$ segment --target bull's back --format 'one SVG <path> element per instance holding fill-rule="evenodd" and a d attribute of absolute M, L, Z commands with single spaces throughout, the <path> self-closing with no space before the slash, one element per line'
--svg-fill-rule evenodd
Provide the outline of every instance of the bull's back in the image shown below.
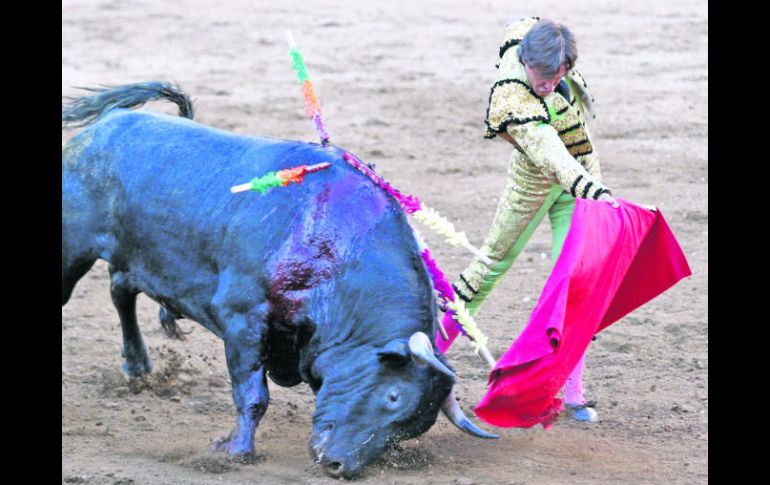
<path fill-rule="evenodd" d="M 237 135 L 198 124 L 187 119 L 152 113 L 114 110 L 69 142 L 63 153 L 63 175 L 81 179 L 95 193 L 111 196 L 113 200 L 122 198 L 115 210 L 130 210 L 135 213 L 142 213 L 160 203 L 180 217 L 195 213 L 197 209 L 220 210 L 237 206 L 244 197 L 234 197 L 229 190 L 231 186 L 272 171 L 303 163 L 306 158 L 331 157 L 322 148 L 303 143 Z"/>
<path fill-rule="evenodd" d="M 242 136 L 204 126 L 182 118 L 150 113 L 115 110 L 70 141 L 63 153 L 63 197 L 70 205 L 77 206 L 85 198 L 89 199 L 101 216 L 107 216 L 111 225 L 101 227 L 127 238 L 141 238 L 150 235 L 161 237 L 168 231 L 192 244 L 214 243 L 216 239 L 239 212 L 247 212 L 249 216 L 259 218 L 266 213 L 281 211 L 286 219 L 293 219 L 301 210 L 312 191 L 287 188 L 275 189 L 262 197 L 254 193 L 231 194 L 230 187 L 270 172 L 298 165 L 339 158 L 339 150 L 306 143 Z M 314 179 L 327 178 L 327 174 L 320 173 L 309 176 Z"/>

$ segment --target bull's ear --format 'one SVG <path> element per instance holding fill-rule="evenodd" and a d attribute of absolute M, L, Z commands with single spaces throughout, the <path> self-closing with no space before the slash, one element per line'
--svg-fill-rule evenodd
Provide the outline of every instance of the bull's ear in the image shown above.
<path fill-rule="evenodd" d="M 408 345 L 405 339 L 395 339 L 386 344 L 382 349 L 377 352 L 377 356 L 381 362 L 402 365 L 408 363 L 411 357 L 410 356 Z"/>

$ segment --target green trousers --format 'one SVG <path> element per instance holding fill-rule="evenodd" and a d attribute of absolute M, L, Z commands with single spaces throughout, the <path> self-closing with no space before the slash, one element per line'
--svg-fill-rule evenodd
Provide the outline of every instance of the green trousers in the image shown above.
<path fill-rule="evenodd" d="M 521 252 L 540 223 L 547 213 L 549 217 L 552 229 L 552 265 L 556 262 L 559 256 L 568 232 L 575 205 L 575 198 L 571 196 L 559 185 L 554 185 L 551 189 L 542 205 L 533 218 L 502 260 L 492 266 L 489 273 L 485 276 L 481 287 L 467 307 L 474 316 L 483 302 L 510 267 Z"/>

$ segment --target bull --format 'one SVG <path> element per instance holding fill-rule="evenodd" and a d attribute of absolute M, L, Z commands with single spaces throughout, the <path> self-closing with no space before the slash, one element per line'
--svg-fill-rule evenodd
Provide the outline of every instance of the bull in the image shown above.
<path fill-rule="evenodd" d="M 479 438 L 498 438 L 475 427 L 462 412 L 453 394 L 455 374 L 445 357 L 434 351 L 434 336 L 438 325 L 433 288 L 412 230 L 396 201 L 343 159 L 344 150 L 334 146 L 239 135 L 194 123 L 191 99 L 173 83 L 149 82 L 92 90 L 96 93 L 75 99 L 62 108 L 63 127 L 87 126 L 64 146 L 62 156 L 62 305 L 66 305 L 76 284 L 99 258 L 108 262 L 111 297 L 121 322 L 125 373 L 133 379 L 152 372 L 152 365 L 137 322 L 135 302 L 140 291 L 160 304 L 160 323 L 171 336 L 177 333 L 176 319 L 194 320 L 223 340 L 237 418 L 232 432 L 212 445 L 234 459 L 248 459 L 255 454 L 254 433 L 268 406 L 267 377 L 280 387 L 308 383 L 316 397 L 309 452 L 330 476 L 352 478 L 391 444 L 423 434 L 435 423 L 439 409 L 463 431 Z M 311 175 L 303 182 L 262 194 L 231 195 L 229 188 L 249 177 L 298 165 L 329 162 L 332 167 Z M 178 105 L 180 117 L 130 110 L 151 100 L 169 100 Z"/>

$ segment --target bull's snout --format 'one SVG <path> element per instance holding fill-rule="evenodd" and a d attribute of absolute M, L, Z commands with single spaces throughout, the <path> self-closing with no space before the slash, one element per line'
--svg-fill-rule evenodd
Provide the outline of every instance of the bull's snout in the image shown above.
<path fill-rule="evenodd" d="M 346 477 L 349 475 L 345 472 L 348 472 L 340 461 L 330 459 L 325 456 L 321 459 L 320 463 L 326 473 L 330 476 L 334 478 Z"/>
<path fill-rule="evenodd" d="M 322 466 L 325 472 L 330 476 L 334 478 L 349 477 L 351 473 L 350 467 L 346 467 L 341 460 L 329 455 L 323 444 L 329 436 L 322 433 L 317 441 L 316 439 L 311 440 L 310 451 L 315 462 Z"/>
<path fill-rule="evenodd" d="M 333 424 L 327 424 L 322 427 L 322 431 L 315 433 L 311 436 L 309 447 L 310 453 L 315 462 L 322 466 L 325 472 L 330 476 L 334 478 L 354 478 L 359 472 L 354 462 L 347 463 L 340 457 L 336 457 L 332 454 L 330 454 L 328 448 L 329 442 L 334 426 Z"/>

